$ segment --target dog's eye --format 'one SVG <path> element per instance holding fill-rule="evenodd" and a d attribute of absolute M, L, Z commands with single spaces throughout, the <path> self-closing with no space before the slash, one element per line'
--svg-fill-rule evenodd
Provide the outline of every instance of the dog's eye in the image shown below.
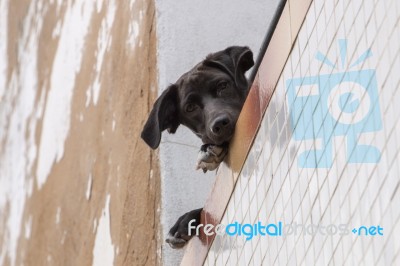
<path fill-rule="evenodd" d="M 192 112 L 196 110 L 197 109 L 197 105 L 193 104 L 187 104 L 185 107 L 185 111 L 188 112 Z"/>
<path fill-rule="evenodd" d="M 224 90 L 225 90 L 228 84 L 228 82 L 224 81 L 220 82 L 219 82 L 217 86 L 217 95 L 220 96 L 221 96 L 221 95 L 223 91 Z"/>

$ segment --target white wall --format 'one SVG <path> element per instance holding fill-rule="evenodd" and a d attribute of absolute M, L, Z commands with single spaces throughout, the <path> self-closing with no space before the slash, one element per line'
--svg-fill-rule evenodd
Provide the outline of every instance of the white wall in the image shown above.
<path fill-rule="evenodd" d="M 278 1 L 269 0 L 265 1 L 258 0 L 246 1 L 231 0 L 215 1 L 201 1 L 166 0 L 156 1 L 157 17 L 159 93 L 170 84 L 175 82 L 180 76 L 204 58 L 208 54 L 225 48 L 232 45 L 247 45 L 252 49 L 256 57 L 276 8 Z M 162 186 L 162 217 L 163 237 L 165 238 L 169 229 L 180 215 L 195 208 L 202 207 L 214 181 L 214 172 L 205 175 L 200 171 L 195 171 L 195 164 L 198 150 L 201 144 L 200 140 L 184 127 L 180 127 L 175 135 L 163 134 L 160 151 Z M 167 245 L 163 245 L 163 261 L 165 265 L 177 265 L 181 259 L 183 252 L 174 250 Z"/>
<path fill-rule="evenodd" d="M 400 231 L 399 185 L 400 121 L 398 114 L 400 94 L 399 90 L 400 50 L 399 44 L 400 32 L 400 4 L 396 0 L 376 2 L 339 0 L 335 6 L 332 1 L 314 0 L 311 5 L 265 114 L 240 176 L 221 223 L 225 225 L 235 222 L 252 224 L 283 223 L 283 236 L 256 236 L 247 242 L 243 236 L 217 236 L 212 245 L 205 264 L 230 265 L 238 261 L 240 265 L 400 265 L 400 247 L 398 238 Z M 322 89 L 334 92 L 337 84 L 351 89 L 360 106 L 350 112 L 335 108 L 335 101 L 323 97 Z M 329 76 L 329 86 L 323 86 L 324 82 L 311 86 L 307 79 L 311 76 Z M 367 235 L 359 227 L 379 226 L 383 229 L 383 235 Z M 369 150 L 360 153 L 360 146 L 356 149 L 349 144 L 353 133 L 358 131 L 357 140 L 359 145 L 369 145 Z M 316 59 L 317 50 L 338 66 L 334 69 Z M 308 155 L 308 162 L 316 162 L 319 154 L 312 149 L 325 152 L 317 165 L 303 164 L 301 160 L 303 152 Z M 300 139 L 295 138 L 297 129 L 304 135 L 304 122 L 314 134 Z M 323 147 L 319 131 L 332 138 L 332 150 L 327 144 Z M 347 56 L 343 56 L 343 66 L 339 45 L 347 38 Z M 337 80 L 341 73 L 357 73 L 352 80 Z M 372 56 L 355 64 L 369 48 L 372 52 Z M 373 160 L 372 147 L 376 148 L 381 154 L 380 160 Z M 296 84 L 297 95 L 295 101 L 290 100 L 294 90 L 291 84 Z M 329 127 L 330 115 L 335 118 L 336 128 Z M 285 224 L 293 226 L 292 232 L 285 234 Z M 377 76 L 360 74 L 373 69 Z M 292 81 L 304 77 L 302 85 Z M 346 232 L 337 230 L 340 225 L 345 225 Z M 314 109 L 309 106 L 316 103 L 322 104 Z M 377 92 L 378 100 L 374 100 L 373 91 Z M 371 112 L 378 107 L 377 117 Z M 319 117 L 321 113 L 325 115 L 323 123 Z M 360 133 L 356 127 L 364 125 Z M 296 109 L 300 102 L 305 107 Z M 345 94 L 336 90 L 336 96 Z M 299 113 L 302 117 L 291 119 Z M 362 113 L 363 121 L 357 118 Z M 347 127 L 346 133 L 340 130 Z M 307 227 L 307 233 L 301 226 Z M 356 94 L 361 90 L 361 97 Z"/>

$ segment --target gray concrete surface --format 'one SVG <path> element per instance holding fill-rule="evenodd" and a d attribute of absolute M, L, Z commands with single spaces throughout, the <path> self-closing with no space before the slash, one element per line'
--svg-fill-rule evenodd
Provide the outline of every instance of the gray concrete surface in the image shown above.
<path fill-rule="evenodd" d="M 218 51 L 232 45 L 247 45 L 252 49 L 256 58 L 278 2 L 271 0 L 263 1 L 259 0 L 245 1 L 231 0 L 209 1 L 158 0 L 156 4 L 157 22 L 157 34 L 158 44 L 157 51 L 159 95 L 171 83 L 175 82 L 180 76 L 212 52 Z M 161 188 L 161 223 L 164 239 L 170 228 L 179 216 L 188 211 L 203 206 L 212 186 L 214 180 L 215 172 L 204 174 L 194 168 L 198 150 L 201 144 L 200 140 L 187 129 L 181 126 L 175 135 L 163 134 L 160 150 L 160 159 L 162 183 Z M 168 245 L 162 244 L 163 265 L 178 265 L 184 252 L 171 249 Z"/>

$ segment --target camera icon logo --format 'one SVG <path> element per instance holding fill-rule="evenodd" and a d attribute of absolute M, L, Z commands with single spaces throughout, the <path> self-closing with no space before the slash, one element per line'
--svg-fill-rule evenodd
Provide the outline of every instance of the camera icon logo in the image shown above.
<path fill-rule="evenodd" d="M 382 127 L 378 90 L 375 70 L 371 69 L 364 70 L 350 71 L 306 77 L 293 78 L 286 81 L 287 97 L 290 114 L 290 121 L 294 139 L 298 141 L 305 140 L 317 140 L 321 143 L 320 147 L 302 152 L 298 157 L 298 166 L 304 168 L 330 168 L 333 163 L 332 139 L 337 136 L 346 136 L 346 159 L 348 163 L 378 163 L 381 156 L 380 150 L 372 145 L 364 145 L 358 144 L 358 137 L 363 133 L 380 131 Z M 347 51 L 347 42 L 344 38 L 339 42 L 342 70 L 344 67 Z M 372 55 L 370 48 L 348 67 L 351 68 L 361 63 Z M 316 59 L 329 66 L 336 69 L 335 65 L 318 51 Z"/>

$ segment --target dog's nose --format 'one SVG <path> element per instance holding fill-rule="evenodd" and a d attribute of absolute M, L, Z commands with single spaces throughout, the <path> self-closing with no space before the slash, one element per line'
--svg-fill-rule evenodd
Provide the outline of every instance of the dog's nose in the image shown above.
<path fill-rule="evenodd" d="M 228 117 L 226 116 L 221 116 L 214 120 L 214 121 L 211 126 L 211 131 L 216 135 L 222 135 L 225 131 L 228 126 L 229 128 L 230 122 L 230 121 Z"/>

